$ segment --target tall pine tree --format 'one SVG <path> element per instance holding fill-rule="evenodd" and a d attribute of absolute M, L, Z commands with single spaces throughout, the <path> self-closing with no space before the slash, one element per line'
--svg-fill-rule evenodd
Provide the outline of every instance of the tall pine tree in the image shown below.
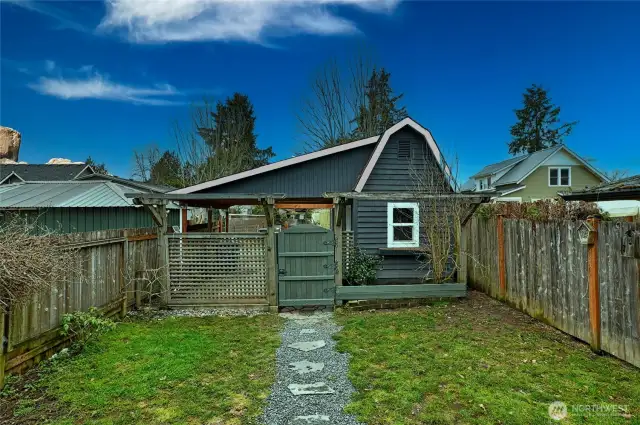
<path fill-rule="evenodd" d="M 271 147 L 264 149 L 259 149 L 256 144 L 255 123 L 255 116 L 253 106 L 247 95 L 236 93 L 224 102 L 217 102 L 215 110 L 211 114 L 213 123 L 211 128 L 199 128 L 199 134 L 210 147 L 212 156 L 209 166 L 218 168 L 216 174 L 222 176 L 244 171 L 264 165 L 275 155 Z"/>
<path fill-rule="evenodd" d="M 356 127 L 353 132 L 353 139 L 360 139 L 383 133 L 387 129 L 408 116 L 405 106 L 400 107 L 397 103 L 401 100 L 404 94 L 394 95 L 390 82 L 391 74 L 383 68 L 379 70 L 374 69 L 365 87 L 365 101 L 360 106 L 354 121 L 355 121 Z"/>
<path fill-rule="evenodd" d="M 561 123 L 559 118 L 560 108 L 553 104 L 545 89 L 538 85 L 534 84 L 523 93 L 523 108 L 514 110 L 518 121 L 512 126 L 510 131 L 512 139 L 508 145 L 510 154 L 515 155 L 522 153 L 530 153 L 551 147 L 558 144 L 562 144 L 564 137 L 569 135 L 577 122 Z"/>

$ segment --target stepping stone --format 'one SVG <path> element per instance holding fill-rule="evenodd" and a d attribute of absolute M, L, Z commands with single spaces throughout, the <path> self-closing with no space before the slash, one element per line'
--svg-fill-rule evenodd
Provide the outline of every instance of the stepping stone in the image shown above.
<path fill-rule="evenodd" d="M 322 371 L 324 367 L 324 363 L 315 363 L 304 360 L 305 361 L 294 362 L 289 364 L 289 370 L 297 373 L 301 375 L 303 374 L 315 372 Z"/>
<path fill-rule="evenodd" d="M 333 394 L 335 391 L 331 388 L 324 382 L 318 382 L 311 384 L 289 384 L 288 387 L 293 395 L 312 395 Z"/>
<path fill-rule="evenodd" d="M 298 416 L 292 419 L 289 423 L 293 425 L 296 424 L 313 425 L 327 423 L 330 421 L 329 416 L 315 414 L 317 415 Z"/>
<path fill-rule="evenodd" d="M 301 336 L 303 334 L 311 334 L 316 333 L 316 330 L 312 329 L 302 329 L 300 332 Z"/>
<path fill-rule="evenodd" d="M 295 349 L 306 352 L 318 349 L 324 347 L 326 344 L 324 340 L 316 340 L 318 341 L 301 342 L 290 344 L 287 346 Z"/>

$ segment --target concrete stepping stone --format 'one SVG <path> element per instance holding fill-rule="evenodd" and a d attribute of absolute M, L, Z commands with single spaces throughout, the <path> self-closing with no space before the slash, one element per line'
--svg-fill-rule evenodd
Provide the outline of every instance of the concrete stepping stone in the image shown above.
<path fill-rule="evenodd" d="M 316 333 L 316 330 L 312 329 L 302 329 L 300 332 L 301 335 L 306 334 L 311 334 Z"/>
<path fill-rule="evenodd" d="M 294 362 L 289 364 L 289 370 L 296 373 L 300 375 L 308 373 L 323 371 L 324 367 L 324 363 L 317 363 L 311 362 L 304 360 L 305 361 Z"/>
<path fill-rule="evenodd" d="M 318 382 L 311 384 L 289 384 L 288 387 L 293 395 L 313 395 L 332 394 L 336 392 L 331 388 L 324 382 Z"/>
<path fill-rule="evenodd" d="M 330 419 L 328 415 L 321 415 L 315 414 L 317 415 L 298 416 L 293 418 L 288 424 L 295 425 L 314 425 L 328 423 Z"/>
<path fill-rule="evenodd" d="M 324 347 L 326 344 L 324 340 L 316 340 L 318 341 L 301 342 L 290 344 L 287 346 L 295 349 L 306 352 L 318 349 Z"/>

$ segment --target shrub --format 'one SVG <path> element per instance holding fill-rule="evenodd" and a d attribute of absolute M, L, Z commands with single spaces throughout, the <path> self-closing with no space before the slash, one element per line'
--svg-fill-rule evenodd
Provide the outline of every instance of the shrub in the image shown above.
<path fill-rule="evenodd" d="M 375 280 L 377 271 L 382 263 L 382 259 L 380 256 L 368 254 L 360 248 L 356 247 L 349 251 L 348 258 L 348 266 L 344 272 L 343 278 L 349 286 L 364 285 L 372 283 Z"/>
<path fill-rule="evenodd" d="M 97 308 L 91 307 L 87 312 L 79 311 L 73 313 L 65 314 L 62 319 L 62 326 L 61 335 L 70 337 L 74 351 L 78 352 L 83 350 L 87 343 L 98 338 L 103 333 L 114 328 L 116 324 L 111 320 L 104 317 Z"/>
<path fill-rule="evenodd" d="M 608 219 L 607 214 L 603 213 L 595 203 L 579 201 L 567 202 L 561 199 L 549 199 L 532 202 L 499 202 L 481 205 L 476 212 L 476 215 L 483 218 L 495 217 L 501 214 L 504 218 L 511 219 L 525 219 L 544 222 L 559 220 L 584 220 L 591 216 L 601 216 L 605 219 Z"/>

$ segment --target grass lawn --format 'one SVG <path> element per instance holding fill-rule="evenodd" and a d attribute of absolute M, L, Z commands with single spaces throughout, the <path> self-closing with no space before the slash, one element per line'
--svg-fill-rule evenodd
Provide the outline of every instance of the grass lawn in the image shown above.
<path fill-rule="evenodd" d="M 351 354 L 350 377 L 358 392 L 346 410 L 370 425 L 383 424 L 468 424 L 640 423 L 640 370 L 611 357 L 601 357 L 592 353 L 587 345 L 479 293 L 472 292 L 468 299 L 418 308 L 393 311 L 347 312 L 337 315 L 337 320 L 345 327 L 338 335 L 338 348 Z M 625 405 L 624 410 L 617 409 L 614 415 L 598 416 L 578 412 L 579 406 L 598 404 Z M 561 422 L 552 421 L 548 415 L 548 404 L 557 400 L 567 403 L 569 416 Z"/>
<path fill-rule="evenodd" d="M 261 412 L 275 377 L 275 352 L 280 342 L 279 331 L 282 323 L 276 315 L 264 315 L 251 318 L 239 317 L 171 318 L 160 321 L 137 321 L 120 323 L 115 330 L 104 335 L 99 342 L 88 347 L 83 354 L 67 360 L 54 362 L 23 379 L 5 391 L 4 398 L 12 408 L 0 409 L 0 423 L 25 424 L 177 424 L 223 424 L 228 425 L 256 423 L 256 418 Z"/>

